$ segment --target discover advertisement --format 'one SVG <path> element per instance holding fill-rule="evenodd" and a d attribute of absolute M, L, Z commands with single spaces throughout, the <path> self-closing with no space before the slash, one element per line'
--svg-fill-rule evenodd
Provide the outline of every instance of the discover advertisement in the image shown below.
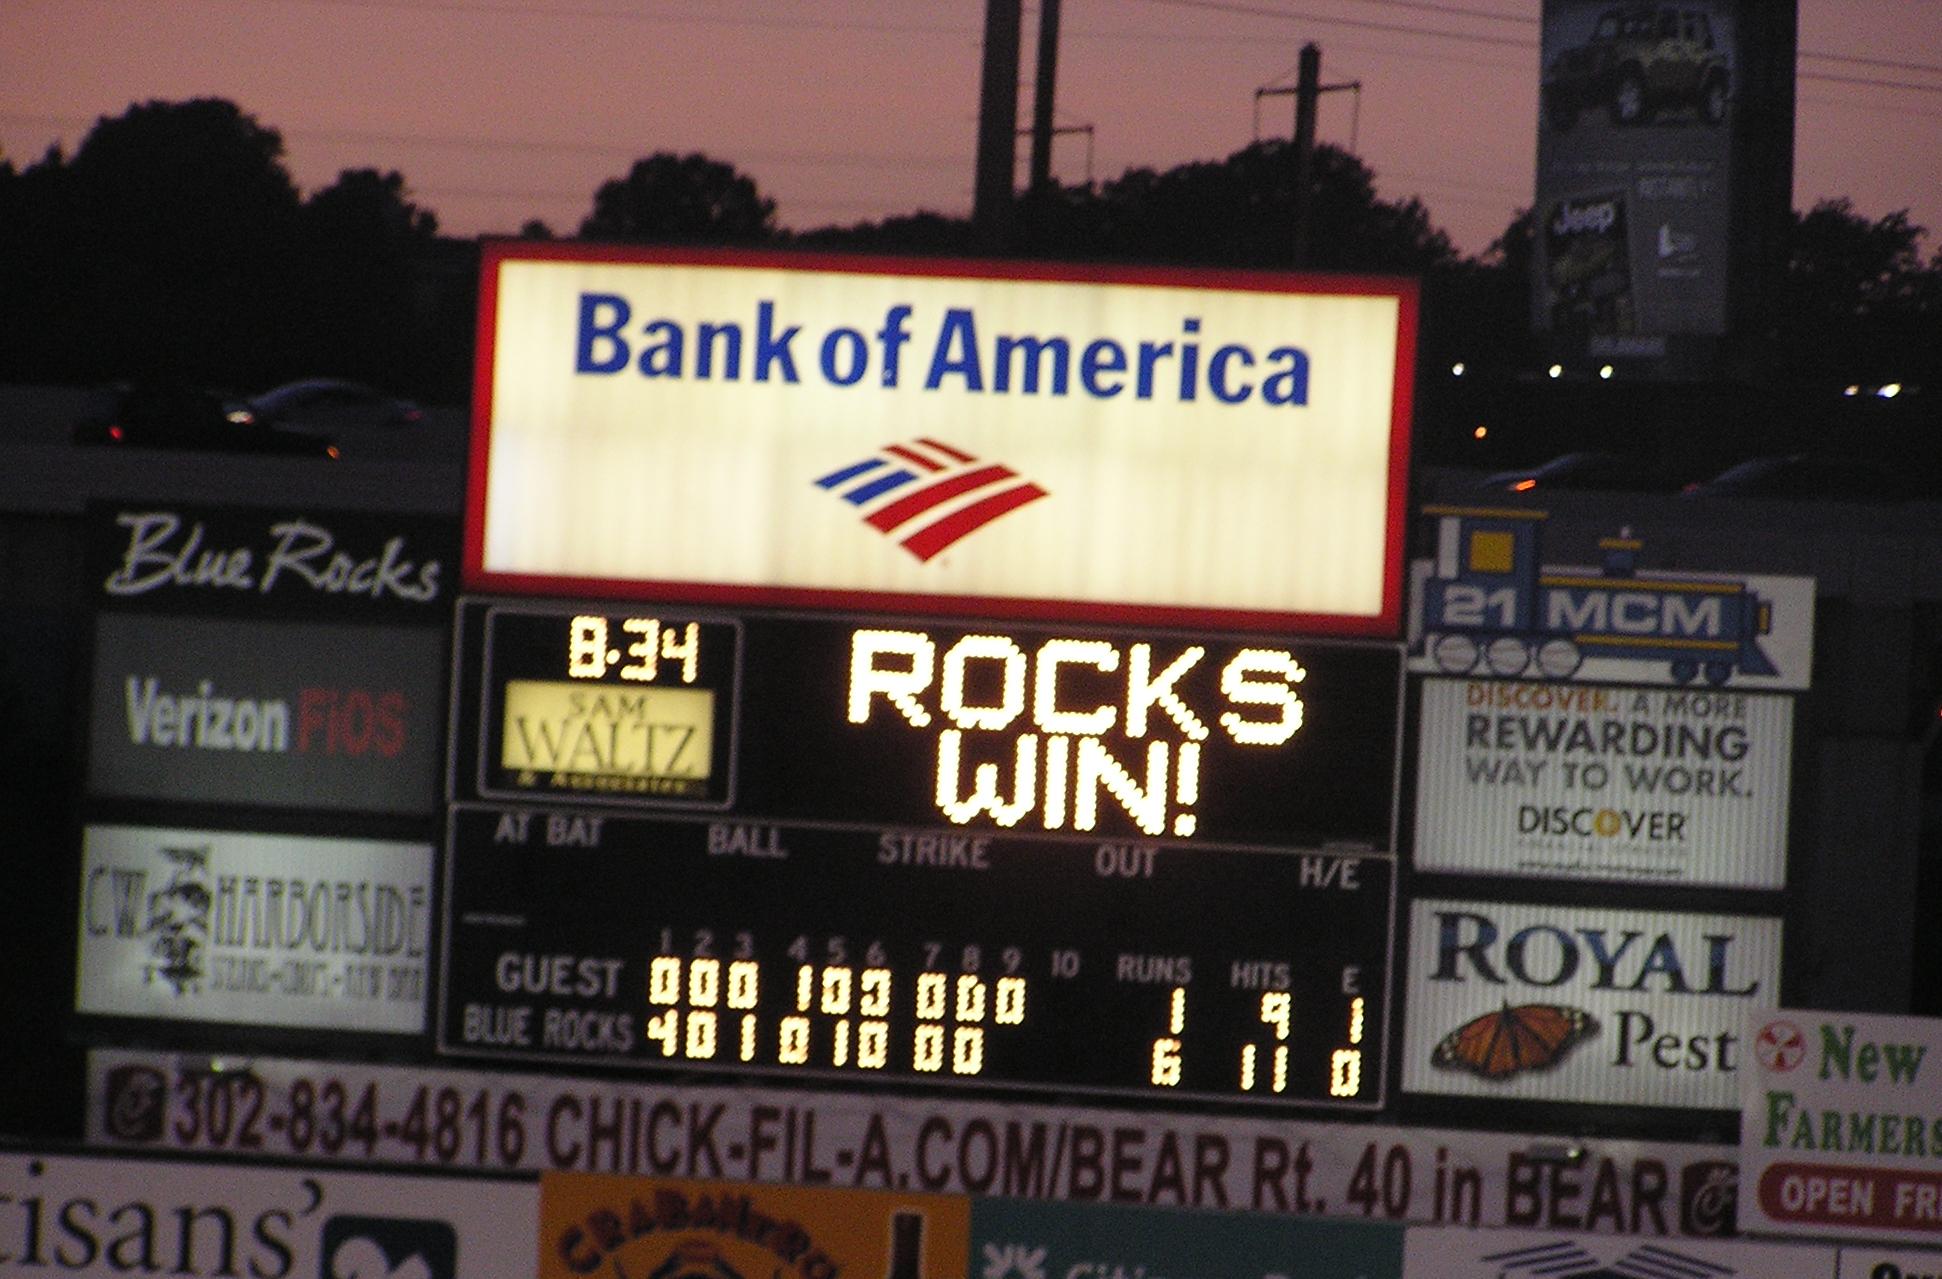
<path fill-rule="evenodd" d="M 1391 637 L 1400 628 L 1401 556 L 1417 304 L 1416 284 L 1400 279 L 614 247 L 505 241 L 485 247 L 466 552 L 468 586 L 514 592 L 629 594 L 651 589 L 659 598 L 1222 626 Z"/>
<path fill-rule="evenodd" d="M 432 627 L 380 626 L 105 613 L 96 618 L 88 782 L 92 796 L 428 816 L 438 805 L 444 706 L 445 636 Z"/>
<path fill-rule="evenodd" d="M 1511 1133 L 1390 1126 L 749 1087 L 706 1087 L 506 1072 L 98 1049 L 89 1054 L 88 1139 L 130 1150 L 176 1150 L 429 1168 L 581 1172 L 1251 1213 L 1364 1222 L 1457 1224 L 1651 1237 L 1720 1238 L 1735 1234 L 1736 1167 L 1731 1146 L 1615 1140 L 1575 1141 Z"/>
<path fill-rule="evenodd" d="M 1768 1007 L 1746 1011 L 1750 1061 L 1742 1074 L 1741 1155 L 1747 1172 L 1746 1227 L 1759 1233 L 1867 1238 L 1942 1246 L 1942 1019 L 1775 1009 Z M 1942 1272 L 1942 1254 L 1931 1259 L 1935 1271 Z"/>
<path fill-rule="evenodd" d="M 1778 918 L 1418 898 L 1411 906 L 1403 1040 L 1403 1088 L 1407 1092 L 1507 1099 L 1726 1110 L 1739 1106 L 1739 1074 L 1746 1051 L 1742 1021 L 1745 1007 L 1770 1003 L 1779 986 L 1782 922 Z"/>
<path fill-rule="evenodd" d="M 117 1279 L 134 1274 L 216 1279 L 531 1279 L 537 1254 L 538 1188 L 532 1180 L 477 1176 L 353 1172 L 313 1167 L 137 1157 L 128 1152 L 89 1154 L 0 1152 L 0 1269 L 10 1275 L 40 1274 Z"/>
<path fill-rule="evenodd" d="M 413 1034 L 425 1030 L 433 849 L 426 844 L 95 824 L 83 832 L 76 1012 L 114 1016 Z"/>
<path fill-rule="evenodd" d="M 1429 678 L 1421 682 L 1415 865 L 1425 871 L 1761 889 L 1781 888 L 1785 881 L 1793 727 L 1793 698 L 1726 690 Z"/>

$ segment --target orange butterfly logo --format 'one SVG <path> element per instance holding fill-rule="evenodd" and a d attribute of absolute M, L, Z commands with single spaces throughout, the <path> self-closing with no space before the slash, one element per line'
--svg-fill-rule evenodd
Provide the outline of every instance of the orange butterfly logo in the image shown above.
<path fill-rule="evenodd" d="M 1584 1009 L 1542 1004 L 1512 1005 L 1506 1002 L 1500 1010 L 1479 1016 L 1446 1035 L 1433 1050 L 1430 1060 L 1435 1067 L 1468 1071 L 1486 1079 L 1503 1079 L 1526 1071 L 1552 1068 L 1577 1045 L 1597 1032 L 1599 1023 Z"/>

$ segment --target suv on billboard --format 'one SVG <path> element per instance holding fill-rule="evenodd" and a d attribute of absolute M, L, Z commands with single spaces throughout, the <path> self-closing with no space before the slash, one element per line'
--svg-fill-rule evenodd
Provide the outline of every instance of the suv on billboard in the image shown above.
<path fill-rule="evenodd" d="M 1703 122 L 1715 126 L 1724 120 L 1729 102 L 1729 75 L 1725 54 L 1715 46 L 1711 15 L 1707 9 L 1653 4 L 1627 4 L 1603 11 L 1587 42 L 1558 52 L 1546 68 L 1542 89 L 1546 116 L 1556 129 L 1570 129 L 1586 108 L 1603 104 L 1614 124 L 1625 126 L 1647 124 L 1660 109 L 1673 106 L 1693 108 Z"/>

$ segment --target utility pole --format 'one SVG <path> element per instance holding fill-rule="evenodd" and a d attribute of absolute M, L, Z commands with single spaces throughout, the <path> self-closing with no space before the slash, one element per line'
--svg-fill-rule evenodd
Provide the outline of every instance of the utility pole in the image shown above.
<path fill-rule="evenodd" d="M 1056 131 L 1053 123 L 1061 0 L 1040 0 L 1039 32 L 1028 191 L 1035 192 L 1050 184 L 1052 138 Z"/>
<path fill-rule="evenodd" d="M 1320 91 L 1320 68 L 1321 52 L 1317 44 L 1309 41 L 1300 50 L 1296 91 L 1294 225 L 1293 261 L 1296 268 L 1307 267 L 1309 260 L 1310 226 L 1312 214 L 1312 181 L 1317 109 Z"/>
<path fill-rule="evenodd" d="M 1260 101 L 1263 97 L 1293 95 L 1296 99 L 1294 147 L 1295 152 L 1293 256 L 1297 268 L 1308 264 L 1312 219 L 1312 196 L 1317 109 L 1320 94 L 1350 89 L 1356 96 L 1358 122 L 1361 81 L 1324 85 L 1320 83 L 1320 48 L 1311 42 L 1304 45 L 1300 53 L 1296 87 L 1262 87 L 1255 90 L 1256 134 L 1258 141 Z"/>
<path fill-rule="evenodd" d="M 1021 0 L 987 0 L 973 210 L 973 232 L 985 252 L 1003 252 L 1010 247 L 1013 204 L 1021 18 Z"/>

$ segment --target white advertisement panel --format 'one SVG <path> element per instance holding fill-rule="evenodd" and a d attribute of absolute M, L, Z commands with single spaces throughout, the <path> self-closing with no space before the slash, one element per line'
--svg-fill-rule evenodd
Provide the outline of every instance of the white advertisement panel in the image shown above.
<path fill-rule="evenodd" d="M 11 1275 L 42 1273 L 122 1279 L 132 1273 L 202 1279 L 530 1279 L 538 1260 L 538 1187 L 536 1181 L 452 1175 L 358 1173 L 311 1167 L 92 1154 L 0 1152 L 0 1204 L 12 1205 L 0 1217 L 0 1269 Z"/>
<path fill-rule="evenodd" d="M 1434 1222 L 1656 1237 L 1716 1238 L 1734 1235 L 1737 1175 L 1731 1146 L 1606 1140 L 1567 1143 L 1548 1136 L 1425 1128 L 762 1088 L 702 1087 L 505 1072 L 96 1049 L 90 1054 L 89 1141 L 126 1148 L 508 1171 L 555 1170 L 1322 1216 L 1386 1222 Z"/>
<path fill-rule="evenodd" d="M 1768 1233 L 1870 1238 L 1942 1246 L 1942 1019 L 1771 1009 L 1747 1009 L 1746 1033 L 1752 1050 L 1742 1078 L 1741 1150 L 1748 1171 L 1747 1228 Z"/>
<path fill-rule="evenodd" d="M 1403 1277 L 1407 1279 L 1598 1279 L 1608 1276 L 1631 1276 L 1640 1279 L 1833 1279 L 1842 1274 L 1836 1248 L 1733 1240 L 1655 1242 L 1529 1231 L 1471 1231 L 1416 1227 L 1405 1232 Z"/>
<path fill-rule="evenodd" d="M 1409 1092 L 1510 1099 L 1729 1110 L 1739 1104 L 1738 1074 L 1744 1055 L 1743 1009 L 1770 1000 L 1779 987 L 1782 924 L 1778 918 L 1505 903 L 1417 899 L 1411 908 L 1403 1041 L 1403 1088 Z"/>
<path fill-rule="evenodd" d="M 96 824 L 84 831 L 76 1011 L 86 1013 L 191 1021 L 413 1033 L 424 1030 L 431 917 L 432 847 L 425 844 Z"/>
<path fill-rule="evenodd" d="M 1792 698 L 1716 689 L 1614 687 L 1583 684 L 1434 679 L 1422 680 L 1415 857 L 1419 869 L 1480 874 L 1772 889 L 1784 886 L 1793 726 Z"/>
<path fill-rule="evenodd" d="M 1598 540 L 1604 559 L 1596 566 L 1549 562 L 1546 554 L 1547 512 L 1515 508 L 1426 506 L 1421 511 L 1432 523 L 1434 557 L 1411 562 L 1407 628 L 1413 673 L 1625 684 L 1695 685 L 1764 691 L 1805 690 L 1811 683 L 1815 579 L 1807 577 L 1647 568 L 1647 542 L 1623 532 Z"/>
<path fill-rule="evenodd" d="M 1401 547 L 1416 301 L 1413 283 L 1390 280 L 520 244 L 487 247 L 466 565 L 474 587 L 668 594 L 688 598 L 1199 622 L 1391 635 L 1401 627 Z"/>

